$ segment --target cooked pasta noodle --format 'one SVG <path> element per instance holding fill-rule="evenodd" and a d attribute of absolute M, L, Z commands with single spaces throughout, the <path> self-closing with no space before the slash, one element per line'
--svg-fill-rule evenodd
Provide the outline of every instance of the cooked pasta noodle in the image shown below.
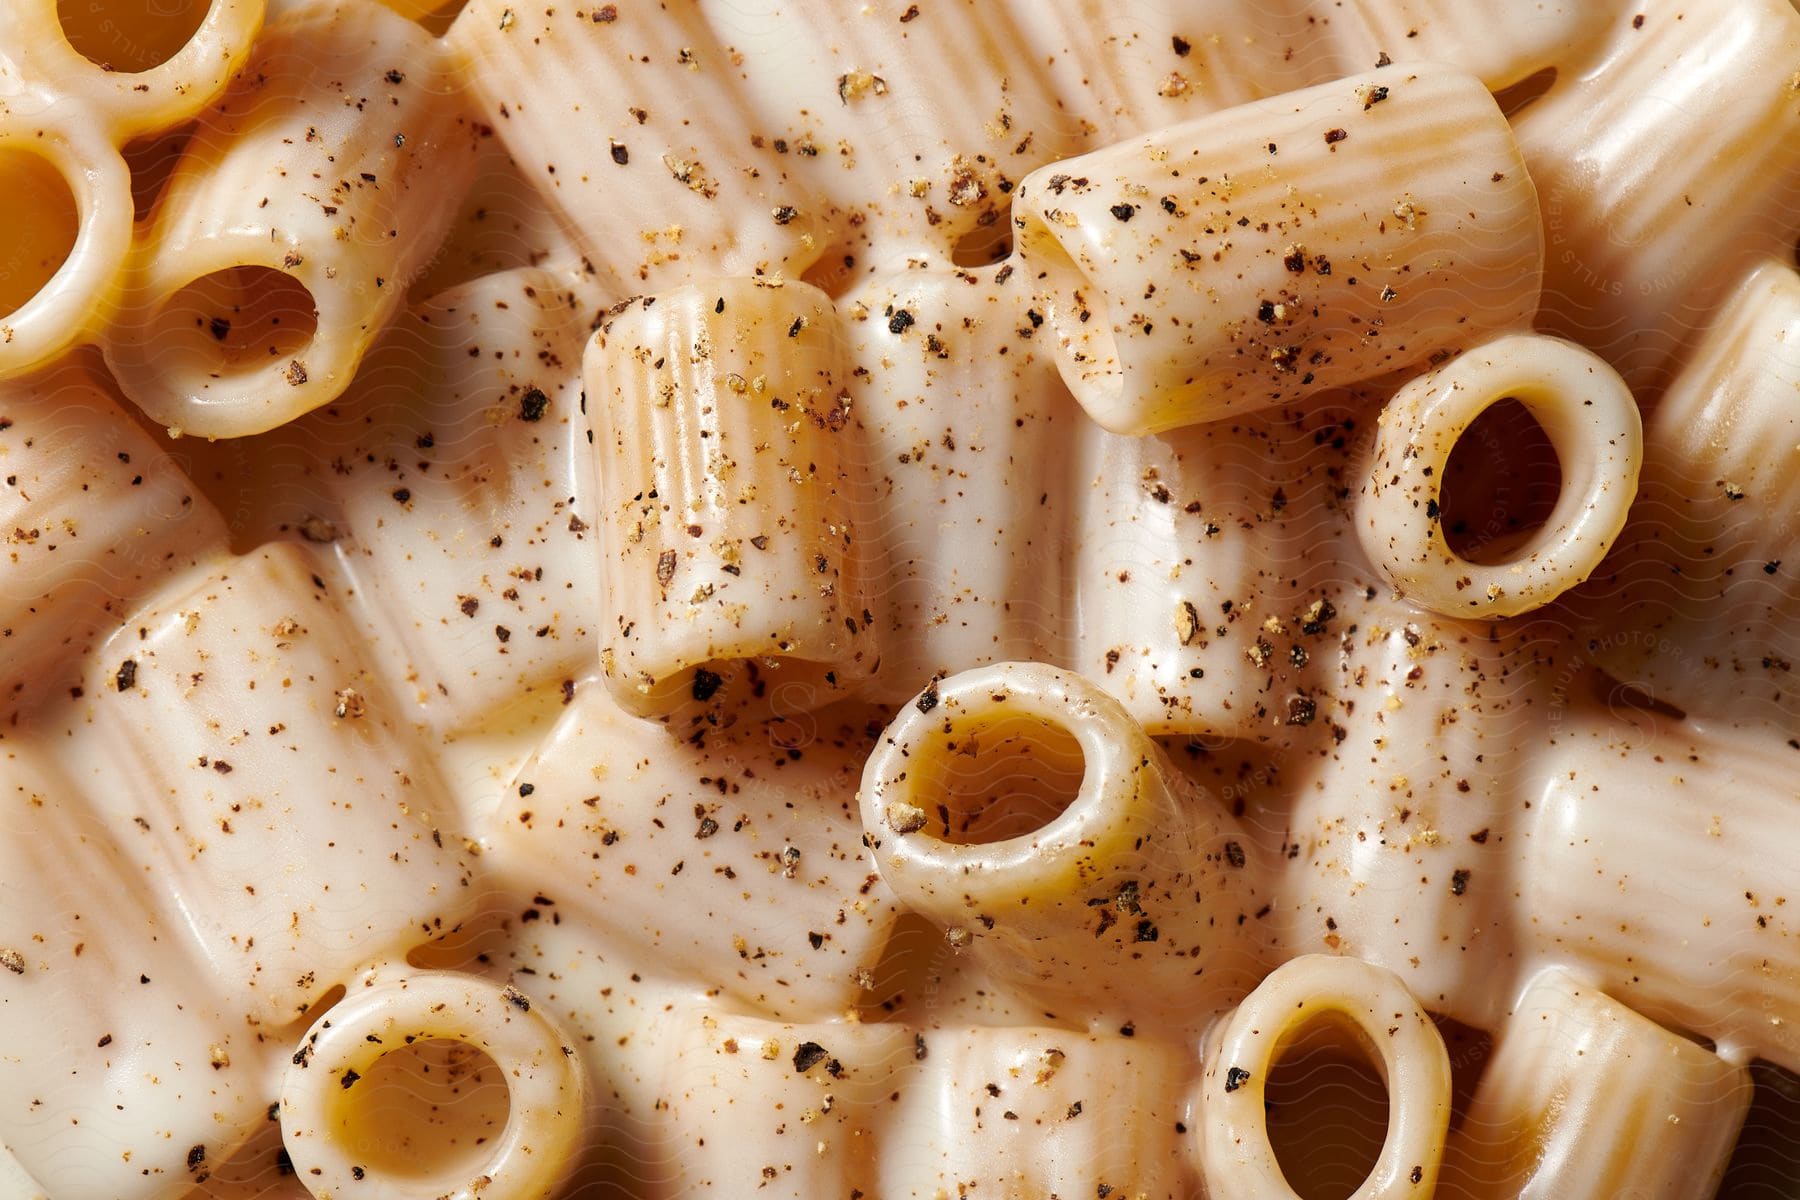
<path fill-rule="evenodd" d="M 1415 61 L 1453 63 L 1475 75 L 1497 92 L 1538 71 L 1574 65 L 1600 32 L 1617 6 L 1586 0 L 1550 0 L 1524 5 L 1499 6 L 1477 0 L 1353 0 L 1333 6 L 1332 30 L 1346 57 L 1357 65 L 1373 64 L 1384 55 L 1403 65 Z"/>
<path fill-rule="evenodd" d="M 1365 552 L 1403 596 L 1444 615 L 1489 618 L 1514 616 L 1543 606 L 1593 572 L 1617 537 L 1635 495 L 1643 451 L 1641 419 L 1630 391 L 1602 359 L 1575 344 L 1533 335 L 1512 335 L 1481 345 L 1455 361 L 1404 385 L 1383 411 L 1377 441 L 1365 475 L 1357 509 L 1357 529 Z M 1451 452 L 1474 420 L 1493 403 L 1510 396 L 1523 405 L 1547 434 L 1563 473 L 1562 492 L 1540 530 L 1500 561 L 1474 563 L 1449 547 L 1441 517 L 1441 493 Z"/>
<path fill-rule="evenodd" d="M 1422 65 L 1360 75 L 1229 110 L 1040 169 L 1020 184 L 1017 196 L 1020 253 L 1046 305 L 1064 379 L 1092 418 L 1117 433 L 1142 434 L 1279 405 L 1401 368 L 1527 321 L 1536 306 L 1543 248 L 1532 183 L 1505 120 L 1476 79 L 1450 68 Z"/>

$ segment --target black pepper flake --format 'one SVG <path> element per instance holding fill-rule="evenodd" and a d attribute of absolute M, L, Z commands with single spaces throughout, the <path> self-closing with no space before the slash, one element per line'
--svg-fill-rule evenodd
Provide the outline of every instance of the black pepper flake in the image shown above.
<path fill-rule="evenodd" d="M 1134 941 L 1139 943 L 1148 942 L 1155 942 L 1159 940 L 1159 931 L 1154 922 L 1147 917 L 1136 922 Z"/>
<path fill-rule="evenodd" d="M 1364 94 L 1364 111 L 1368 111 L 1373 105 L 1386 100 L 1389 95 L 1389 89 L 1385 86 L 1378 86 L 1368 89 Z"/>
<path fill-rule="evenodd" d="M 481 604 L 478 598 L 471 596 L 461 596 L 459 600 L 459 610 L 467 617 L 474 618 Z"/>
<path fill-rule="evenodd" d="M 1066 1118 L 1071 1120 L 1080 1116 L 1083 1111 L 1083 1101 L 1077 1100 L 1069 1105 L 1066 1111 Z"/>
<path fill-rule="evenodd" d="M 804 1074 L 827 1058 L 829 1053 L 817 1042 L 808 1041 L 800 1044 L 793 1057 L 793 1065 L 796 1072 Z"/>
<path fill-rule="evenodd" d="M 1324 141 L 1329 145 L 1334 145 L 1347 139 L 1348 133 L 1344 128 L 1334 128 L 1325 132 L 1324 137 Z"/>
<path fill-rule="evenodd" d="M 921 1061 L 927 1058 L 929 1053 L 927 1044 L 923 1034 L 915 1032 L 913 1054 L 915 1061 Z"/>
<path fill-rule="evenodd" d="M 788 331 L 789 338 L 797 338 L 807 324 L 807 319 L 803 315 L 795 318 Z"/>
<path fill-rule="evenodd" d="M 935 678 L 923 693 L 917 699 L 916 706 L 920 713 L 929 713 L 939 704 L 939 697 Z"/>
<path fill-rule="evenodd" d="M 888 323 L 889 332 L 896 335 L 902 334 L 915 323 L 915 317 L 906 309 L 902 308 L 893 312 Z"/>
<path fill-rule="evenodd" d="M 511 632 L 508 627 L 501 625 L 495 625 L 495 635 L 500 642 L 504 643 L 509 641 L 511 637 Z"/>
<path fill-rule="evenodd" d="M 696 839 L 701 840 L 710 838 L 716 834 L 720 827 L 719 822 L 710 816 L 705 816 L 700 819 L 695 835 Z"/>
<path fill-rule="evenodd" d="M 222 317 L 212 317 L 208 323 L 208 330 L 215 339 L 222 342 L 230 333 L 232 326 L 230 321 Z"/>
<path fill-rule="evenodd" d="M 1232 867 L 1240 869 L 1246 865 L 1246 856 L 1241 844 L 1234 840 L 1225 843 L 1224 852 L 1227 860 Z"/>
<path fill-rule="evenodd" d="M 353 1086 L 362 1077 L 352 1068 L 347 1068 L 341 1077 L 340 1082 L 341 1087 L 346 1090 Z"/>
<path fill-rule="evenodd" d="M 1180 57 L 1187 57 L 1191 50 L 1191 43 L 1185 38 L 1176 34 L 1172 39 L 1172 48 L 1175 54 Z"/>
<path fill-rule="evenodd" d="M 1224 1090 L 1228 1093 L 1234 1092 L 1251 1078 L 1251 1073 L 1233 1065 L 1228 1070 Z"/>
<path fill-rule="evenodd" d="M 722 676 L 704 668 L 696 668 L 691 685 L 691 694 L 694 700 L 704 702 L 712 698 L 719 690 L 723 681 Z"/>
<path fill-rule="evenodd" d="M 308 374 L 304 364 L 297 360 L 291 360 L 285 372 L 285 377 L 290 386 L 301 386 L 308 382 Z"/>
<path fill-rule="evenodd" d="M 1470 840 L 1477 844 L 1485 844 L 1488 840 L 1490 832 L 1488 828 L 1484 827 L 1470 835 Z"/>
<path fill-rule="evenodd" d="M 520 419 L 529 422 L 536 422 L 542 419 L 550 402 L 547 396 L 540 388 L 532 387 L 525 392 L 520 401 Z"/>
<path fill-rule="evenodd" d="M 1453 871 L 1450 887 L 1451 893 L 1456 896 L 1461 896 L 1465 894 L 1471 873 L 1468 869 L 1458 869 Z"/>
<path fill-rule="evenodd" d="M 1111 206 L 1110 211 L 1116 219 L 1122 222 L 1129 222 L 1135 214 L 1136 207 L 1128 203 L 1121 203 Z"/>
<path fill-rule="evenodd" d="M 1781 566 L 1781 560 L 1772 560 L 1763 564 L 1763 570 L 1765 574 L 1772 576 L 1778 573 Z"/>
<path fill-rule="evenodd" d="M 352 1166 L 352 1172 L 353 1178 L 359 1181 L 365 1178 L 365 1169 L 361 1166 Z"/>
<path fill-rule="evenodd" d="M 403 505 L 409 502 L 412 497 L 409 489 L 403 487 L 394 490 L 391 494 L 394 500 Z"/>
<path fill-rule="evenodd" d="M 136 684 L 137 664 L 134 659 L 125 659 L 116 671 L 115 682 L 117 692 L 124 692 L 133 688 Z"/>
<path fill-rule="evenodd" d="M 1435 520 L 1439 518 L 1441 509 L 1438 501 L 1434 498 L 1428 498 L 1426 504 L 1426 514 L 1428 519 Z"/>
<path fill-rule="evenodd" d="M 674 550 L 663 550 L 659 556 L 656 566 L 655 573 L 659 584 L 666 586 L 672 579 L 675 572 L 677 558 Z"/>
<path fill-rule="evenodd" d="M 817 950 L 821 949 L 824 941 L 824 935 L 815 931 L 810 931 L 807 935 L 808 940 L 813 949 Z"/>
<path fill-rule="evenodd" d="M 1411 1183 L 1418 1184 L 1422 1182 L 1423 1175 L 1421 1166 L 1415 1165 L 1411 1170 L 1409 1178 Z"/>
<path fill-rule="evenodd" d="M 206 1151 L 203 1144 L 195 1144 L 188 1152 L 186 1158 L 187 1169 L 191 1172 L 197 1170 L 206 1160 Z"/>
<path fill-rule="evenodd" d="M 624 166 L 628 164 L 630 160 L 629 150 L 626 145 L 609 139 L 611 159 L 618 165 Z"/>
<path fill-rule="evenodd" d="M 1309 726 L 1316 717 L 1316 704 L 1310 697 L 1297 696 L 1289 699 L 1286 724 L 1290 726 Z"/>
<path fill-rule="evenodd" d="M 103 1048 L 111 1044 L 114 1038 L 110 1033 L 101 1037 L 97 1042 L 97 1046 Z"/>
<path fill-rule="evenodd" d="M 529 1012 L 531 1007 L 530 1003 L 527 997 L 515 987 L 509 984 L 502 991 L 502 997 L 515 1007 L 524 1012 Z"/>
<path fill-rule="evenodd" d="M 790 205 L 783 205 L 773 209 L 772 218 L 776 224 L 784 226 L 793 221 L 798 215 L 797 209 Z"/>

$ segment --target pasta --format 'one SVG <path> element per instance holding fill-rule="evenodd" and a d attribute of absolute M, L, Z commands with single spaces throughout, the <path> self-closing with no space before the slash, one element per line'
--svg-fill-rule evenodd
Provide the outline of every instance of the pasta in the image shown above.
<path fill-rule="evenodd" d="M 878 871 L 902 903 L 945 927 L 949 944 L 983 956 L 991 969 L 1050 999 L 1082 996 L 1096 1019 L 1141 1016 L 1205 1023 L 1222 999 L 1255 975 L 1260 948 L 1237 908 L 1254 903 L 1256 873 L 1226 811 L 1193 794 L 1150 740 L 1110 698 L 1080 676 L 1035 664 L 997 664 L 935 683 L 895 718 L 867 763 L 859 795 L 864 831 Z"/>
<path fill-rule="evenodd" d="M 127 280 L 124 306 L 105 338 L 106 359 L 132 399 L 158 423 L 186 433 L 217 437 L 258 433 L 333 400 L 348 387 L 370 343 L 401 305 L 408 283 L 430 260 L 449 222 L 437 194 L 466 186 L 474 160 L 475 132 L 452 101 L 456 81 L 424 32 L 376 5 L 346 4 L 300 8 L 269 27 L 240 82 L 209 110 L 169 183 Z"/>
<path fill-rule="evenodd" d="M 607 590 L 601 637 L 601 663 L 618 702 L 641 715 L 668 715 L 747 696 L 774 713 L 803 711 L 842 696 L 876 668 L 874 597 L 868 587 L 868 552 L 854 522 L 861 505 L 854 473 L 842 321 L 828 297 L 807 284 L 753 279 L 718 280 L 634 303 L 609 318 L 589 348 L 584 370 L 589 392 L 600 407 L 597 432 Z"/>
<path fill-rule="evenodd" d="M 1447 615 L 1506 618 L 1540 607 L 1592 574 L 1618 535 L 1635 494 L 1643 451 L 1641 419 L 1631 393 L 1606 363 L 1580 346 L 1554 339 L 1514 335 L 1482 345 L 1452 363 L 1411 382 L 1395 394 L 1381 415 L 1381 429 L 1360 495 L 1357 528 L 1364 550 L 1398 591 L 1420 605 Z M 1453 448 L 1477 416 L 1493 402 L 1509 397 L 1523 404 L 1547 434 L 1565 474 L 1557 504 L 1535 536 L 1499 562 L 1472 562 L 1449 548 L 1440 518 L 1440 490 Z"/>
<path fill-rule="evenodd" d="M 571 1200 L 574 1196 L 888 1198 L 1727 1200 L 1789 1188 L 1800 1073 L 1794 590 L 1800 498 L 1800 10 L 1779 0 L 857 0 L 0 0 L 0 1179 L 3 1200 Z"/>
<path fill-rule="evenodd" d="M 1532 183 L 1505 121 L 1479 82 L 1456 70 L 1425 65 L 1353 77 L 1221 113 L 1038 170 L 1019 185 L 1018 243 L 1054 329 L 1063 379 L 1094 421 L 1118 433 L 1143 434 L 1283 404 L 1407 366 L 1526 322 L 1536 306 L 1543 248 Z"/>
<path fill-rule="evenodd" d="M 515 986 L 502 987 L 449 972 L 376 972 L 351 997 L 308 1031 L 285 1074 L 279 1106 L 285 1143 L 296 1169 L 311 1177 L 313 1194 L 322 1198 L 366 1194 L 386 1200 L 533 1200 L 555 1188 L 574 1163 L 587 1110 L 586 1082 L 567 1036 Z M 356 1088 L 371 1089 L 369 1078 L 383 1058 L 432 1038 L 473 1046 L 491 1058 L 504 1076 L 509 1105 L 502 1127 L 474 1135 L 481 1149 L 478 1161 L 458 1173 L 458 1163 L 411 1163 L 384 1142 L 372 1118 L 387 1117 L 379 1102 L 361 1100 Z"/>
<path fill-rule="evenodd" d="M 1561 972 L 1549 971 L 1532 981 L 1502 1029 L 1499 1045 L 1459 1129 L 1449 1143 L 1444 1177 L 1465 1179 L 1473 1195 L 1522 1198 L 1654 1194 L 1676 1199 L 1714 1196 L 1751 1095 L 1748 1070 L 1643 1019 L 1621 1004 Z"/>
<path fill-rule="evenodd" d="M 1378 1158 L 1353 1200 L 1432 1194 L 1440 1165 L 1451 1107 L 1450 1066 L 1441 1036 L 1429 1017 L 1393 974 L 1354 959 L 1304 954 L 1275 969 L 1235 1010 L 1210 1048 L 1199 1101 L 1202 1114 L 1201 1152 L 1209 1190 L 1230 1189 L 1247 1200 L 1287 1200 L 1293 1196 L 1268 1141 L 1264 1100 L 1270 1074 L 1278 1066 L 1283 1050 L 1313 1025 L 1345 1025 L 1365 1052 L 1377 1060 L 1390 1098 L 1387 1137 Z"/>

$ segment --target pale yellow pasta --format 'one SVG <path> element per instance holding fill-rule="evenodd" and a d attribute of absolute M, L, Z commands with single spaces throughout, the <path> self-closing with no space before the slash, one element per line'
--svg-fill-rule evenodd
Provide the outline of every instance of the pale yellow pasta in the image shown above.
<path fill-rule="evenodd" d="M 352 967 L 458 922 L 474 905 L 453 830 L 442 831 L 442 784 L 368 660 L 320 563 L 298 546 L 276 543 L 245 557 L 201 565 L 173 579 L 133 612 L 88 658 L 79 698 L 58 714 L 73 748 L 68 775 L 137 875 L 152 881 L 204 964 L 213 1001 L 228 1011 L 272 1024 L 290 1020 L 328 991 Z M 304 869 L 272 869 L 272 864 L 304 864 Z"/>
<path fill-rule="evenodd" d="M 105 0 L 11 0 L 0 13 L 0 58 L 9 74 L 50 94 L 56 107 L 76 110 L 81 125 L 121 146 L 129 138 L 164 131 L 198 115 L 223 89 L 245 61 L 262 25 L 266 0 L 165 0 L 118 3 Z"/>
<path fill-rule="evenodd" d="M 1587 343 L 1614 364 L 1635 389 L 1666 383 L 1670 362 L 1744 269 L 1765 255 L 1789 254 L 1800 227 L 1800 93 L 1793 82 L 1800 51 L 1800 14 L 1788 0 L 1660 0 L 1619 6 L 1597 62 L 1566 77 L 1518 117 L 1518 139 L 1540 193 L 1547 248 L 1542 329 Z"/>
<path fill-rule="evenodd" d="M 1091 417 L 1116 433 L 1142 434 L 1294 402 L 1331 387 L 1365 380 L 1528 321 L 1537 304 L 1543 245 L 1532 183 L 1504 118 L 1478 80 L 1450 67 L 1419 65 L 1365 73 L 1219 113 L 1043 168 L 1019 185 L 1015 220 L 1023 269 L 1031 272 L 1055 335 L 1063 377 Z"/>
<path fill-rule="evenodd" d="M 851 800 L 869 741 L 859 722 L 823 726 L 811 717 L 715 734 L 698 745 L 671 740 L 663 729 L 618 711 L 603 684 L 591 678 L 582 683 L 550 735 L 519 769 L 500 810 L 488 868 L 523 891 L 555 900 L 557 912 L 607 930 L 605 942 L 756 1010 L 793 1020 L 828 1020 L 852 1005 L 879 963 L 896 910 L 888 890 L 870 877 Z M 683 885 L 696 877 L 728 882 L 702 902 Z M 803 809 L 785 802 L 795 794 L 815 803 Z"/>
<path fill-rule="evenodd" d="M 963 1188 L 974 1195 L 1087 1197 L 1100 1194 L 1173 1200 L 1195 1194 L 1186 1140 L 1177 1131 L 1185 1112 L 1185 1094 L 1199 1065 L 1188 1046 L 1111 1033 L 1083 1034 L 1055 1028 L 948 1028 L 920 1035 L 905 1088 L 889 1111 L 890 1128 L 882 1138 L 880 1184 L 870 1195 L 931 1200 Z"/>
<path fill-rule="evenodd" d="M 1331 35 L 1349 61 L 1366 67 L 1384 56 L 1403 65 L 1413 62 L 1448 62 L 1471 72 L 1496 91 L 1519 82 L 1536 71 L 1576 65 L 1619 6 L 1608 0 L 1534 0 L 1500 5 L 1481 0 L 1341 0 L 1318 8 L 1328 8 Z"/>
<path fill-rule="evenodd" d="M 935 683 L 899 712 L 868 759 L 858 797 L 874 866 L 901 902 L 945 928 L 950 947 L 978 956 L 995 975 L 1054 1004 L 1079 997 L 1081 1020 L 1141 1017 L 1201 1026 L 1259 975 L 1261 926 L 1238 919 L 1259 904 L 1257 885 L 1267 867 L 1238 832 L 1225 805 L 1187 782 L 1117 702 L 1083 677 L 1037 663 L 1007 663 L 978 668 Z"/>
<path fill-rule="evenodd" d="M 81 682 L 82 660 L 117 621 L 167 577 L 226 551 L 226 523 L 161 447 L 128 420 L 106 379 L 87 362 L 76 358 L 51 371 L 0 385 L 0 525 L 4 530 L 5 585 L 0 588 L 0 703 L 9 713 L 29 709 Z"/>
<path fill-rule="evenodd" d="M 50 93 L 34 93 L 26 105 L 13 98 L 0 99 L 0 225 L 7 233 L 0 255 L 0 381 L 15 378 L 45 366 L 97 335 L 116 307 L 132 232 L 132 206 L 129 171 L 110 141 L 83 119 L 83 111 L 58 103 Z"/>
<path fill-rule="evenodd" d="M 883 666 L 871 689 L 889 702 L 905 700 L 930 679 L 999 660 L 1063 660 L 1067 626 L 1063 577 L 1052 565 L 1065 553 L 1065 523 L 1072 519 L 1066 462 L 1056 453 L 1085 423 L 1049 360 L 1017 344 L 1021 329 L 1033 328 L 1029 296 L 1020 273 L 1004 266 L 997 272 L 910 271 L 874 281 L 844 299 L 854 358 L 867 366 L 855 393 L 855 411 L 865 437 L 872 526 L 881 554 Z"/>
<path fill-rule="evenodd" d="M 401 305 L 410 282 L 429 262 L 453 215 L 444 196 L 459 196 L 473 168 L 475 131 L 461 111 L 448 61 L 422 29 L 376 4 L 338 3 L 296 9 L 268 27 L 243 75 L 203 119 L 160 199 L 127 281 L 123 306 L 104 342 L 109 364 L 132 399 L 155 421 L 180 432 L 219 438 L 261 432 L 334 399 L 348 387 L 367 348 Z"/>
<path fill-rule="evenodd" d="M 1711 1200 L 1718 1188 L 1751 1097 L 1750 1072 L 1685 1038 L 1661 1028 L 1565 972 L 1548 969 L 1531 982 L 1500 1029 L 1497 1047 L 1448 1147 L 1443 1178 L 1464 1196 L 1510 1200 L 1642 1195 L 1677 1200 Z"/>
<path fill-rule="evenodd" d="M 1350 1200 L 1386 1200 L 1432 1194 L 1440 1165 L 1451 1107 L 1450 1065 L 1442 1038 L 1428 1015 L 1393 973 L 1352 958 L 1305 954 L 1279 967 L 1249 994 L 1211 1041 L 1198 1100 L 1202 1164 L 1209 1192 L 1256 1200 L 1291 1200 L 1293 1195 L 1269 1141 L 1264 1100 L 1271 1072 L 1278 1068 L 1283 1050 L 1311 1028 L 1331 1024 L 1345 1029 L 1379 1068 L 1388 1093 L 1388 1133 L 1374 1166 Z"/>
<path fill-rule="evenodd" d="M 1356 527 L 1364 551 L 1398 591 L 1412 602 L 1445 615 L 1493 619 L 1517 615 L 1545 605 L 1592 574 L 1616 539 L 1635 495 L 1643 452 L 1642 425 L 1633 395 L 1603 359 L 1573 343 L 1535 335 L 1509 335 L 1481 345 L 1447 365 L 1405 384 L 1386 405 L 1356 508 Z M 1451 453 L 1474 420 L 1490 406 L 1508 397 L 1521 403 L 1547 434 L 1562 470 L 1561 493 L 1542 527 L 1500 561 L 1471 561 L 1450 548 L 1441 517 L 1441 494 Z"/>
<path fill-rule="evenodd" d="M 569 1036 L 520 988 L 457 973 L 378 968 L 300 1038 L 282 1081 L 279 1112 L 286 1151 L 318 1200 L 365 1196 L 380 1200 L 542 1200 L 566 1178 L 578 1157 L 583 1131 L 591 1119 L 586 1082 Z M 392 1090 L 365 1102 L 371 1075 L 385 1057 L 435 1039 L 475 1048 L 492 1060 L 505 1082 L 507 1107 L 495 1126 L 458 1131 L 475 1145 L 474 1161 L 413 1162 L 388 1131 L 400 1123 Z"/>
<path fill-rule="evenodd" d="M 585 356 L 585 381 L 596 424 L 604 588 L 600 635 L 602 667 L 620 705 L 643 715 L 662 715 L 749 698 L 761 710 L 792 714 L 847 695 L 877 668 L 875 605 L 863 535 L 843 321 L 828 296 L 805 283 L 745 278 L 722 279 L 639 300 L 609 315 Z"/>

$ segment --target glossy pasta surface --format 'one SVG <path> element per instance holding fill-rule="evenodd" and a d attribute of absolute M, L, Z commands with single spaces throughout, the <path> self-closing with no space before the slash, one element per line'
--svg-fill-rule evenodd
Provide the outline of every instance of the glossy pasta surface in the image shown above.
<path fill-rule="evenodd" d="M 1800 1195 L 1800 32 L 1793 0 L 556 0 L 0 0 L 0 1200 L 995 1200 L 1773 1200 Z"/>

